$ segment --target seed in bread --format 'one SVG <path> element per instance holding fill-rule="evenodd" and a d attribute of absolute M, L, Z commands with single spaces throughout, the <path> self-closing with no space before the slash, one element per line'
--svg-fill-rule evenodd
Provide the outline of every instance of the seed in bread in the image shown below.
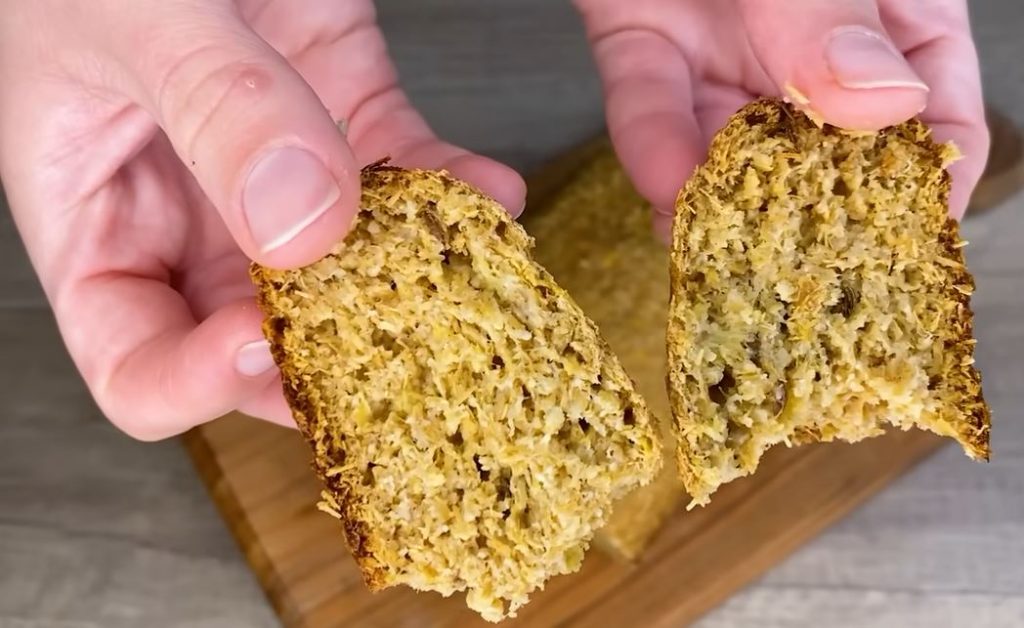
<path fill-rule="evenodd" d="M 790 105 L 762 99 L 734 115 L 713 140 L 708 158 L 680 192 L 673 232 L 671 297 L 668 331 L 670 400 L 679 432 L 678 463 L 686 487 L 695 504 L 704 504 L 719 485 L 754 472 L 763 453 L 773 445 L 837 440 L 854 441 L 881 434 L 889 426 L 904 429 L 917 427 L 957 439 L 971 458 L 988 459 L 990 418 L 973 358 L 972 315 L 968 305 L 974 282 L 965 268 L 957 222 L 948 217 L 949 176 L 944 167 L 957 156 L 952 146 L 935 144 L 926 126 L 915 120 L 874 133 L 854 133 L 816 124 Z"/>
<path fill-rule="evenodd" d="M 491 621 L 513 614 L 549 577 L 578 570 L 591 536 L 609 516 L 613 500 L 654 477 L 660 461 L 656 432 L 645 404 L 589 319 L 529 254 L 532 239 L 497 203 L 444 173 L 404 170 L 378 165 L 363 171 L 361 211 L 350 234 L 323 260 L 293 272 L 253 267 L 269 338 L 296 421 L 314 449 L 314 466 L 326 485 L 322 508 L 341 519 L 351 549 L 372 590 L 400 584 L 445 595 L 467 590 L 467 604 Z"/>

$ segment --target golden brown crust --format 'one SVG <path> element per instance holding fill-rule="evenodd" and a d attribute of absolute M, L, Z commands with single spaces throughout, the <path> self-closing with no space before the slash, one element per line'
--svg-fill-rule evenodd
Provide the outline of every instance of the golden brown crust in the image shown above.
<path fill-rule="evenodd" d="M 327 474 L 333 463 L 320 455 L 314 455 L 311 465 L 333 499 L 337 503 L 346 542 L 355 560 L 360 567 L 367 587 L 375 591 L 385 588 L 389 585 L 387 574 L 374 558 L 374 541 L 371 531 L 360 514 L 361 506 L 350 489 Z M 283 393 L 299 429 L 314 452 L 320 451 L 314 433 L 313 425 L 316 414 L 308 401 L 304 381 L 298 369 L 284 349 L 282 334 L 289 322 L 286 318 L 270 314 L 263 323 L 264 336 L 268 339 L 274 360 L 281 373 Z M 262 312 L 269 313 L 277 311 L 273 301 L 276 297 L 272 281 L 263 267 L 253 263 L 250 268 L 250 275 L 257 288 L 257 302 Z"/>
<path fill-rule="evenodd" d="M 822 183 L 792 177 L 804 159 L 818 159 L 832 149 L 834 160 L 844 160 L 846 154 L 862 155 L 866 160 L 879 159 L 873 171 L 845 173 L 842 168 L 862 168 L 837 161 L 819 166 L 821 172 L 839 172 L 838 185 L 877 186 L 861 194 L 868 200 L 853 224 L 859 226 L 873 210 L 871 195 L 893 199 L 896 194 L 886 181 L 888 176 L 899 185 L 920 186 L 911 210 L 920 214 L 910 221 L 937 245 L 923 262 L 931 272 L 943 275 L 921 315 L 942 316 L 942 325 L 932 319 L 925 325 L 911 316 L 908 326 L 928 329 L 926 346 L 937 345 L 935 362 L 943 372 L 930 378 L 928 391 L 918 398 L 917 408 L 938 406 L 937 410 L 924 410 L 916 425 L 957 439 L 971 458 L 988 459 L 990 414 L 982 396 L 980 375 L 973 365 L 972 315 L 969 304 L 973 281 L 965 266 L 958 223 L 947 215 L 950 178 L 944 169 L 951 158 L 951 148 L 934 143 L 926 126 L 916 119 L 872 134 L 846 132 L 827 125 L 819 127 L 791 105 L 764 98 L 747 106 L 734 115 L 712 141 L 708 158 L 680 191 L 674 225 L 671 264 L 672 295 L 667 341 L 670 366 L 667 384 L 674 418 L 681 433 L 677 455 L 681 476 L 696 503 L 704 503 L 718 484 L 753 471 L 763 446 L 743 441 L 745 431 L 764 430 L 773 434 L 763 443 L 786 442 L 792 445 L 821 440 L 854 440 L 881 433 L 883 420 L 864 418 L 884 411 L 885 405 L 872 408 L 855 428 L 825 421 L 806 425 L 792 425 L 793 393 L 784 376 L 767 367 L 762 378 L 781 377 L 774 396 L 759 403 L 769 410 L 776 403 L 775 426 L 762 427 L 741 416 L 731 417 L 727 433 L 721 425 L 712 426 L 699 408 L 726 408 L 724 396 L 737 386 L 728 364 L 717 385 L 704 384 L 709 373 L 721 373 L 721 356 L 699 358 L 712 370 L 696 374 L 694 364 L 680 368 L 687 356 L 728 351 L 736 347 L 721 348 L 705 340 L 702 348 L 696 348 L 695 323 L 686 314 L 709 290 L 699 282 L 701 272 L 718 273 L 718 269 L 694 268 L 694 260 L 715 258 L 716 253 L 692 248 L 707 230 L 721 229 L 717 216 L 708 216 L 707 207 L 718 207 L 720 212 L 740 212 L 747 224 L 775 227 L 768 219 L 782 221 L 798 211 L 845 217 L 853 211 L 836 199 L 862 190 L 825 190 Z M 774 338 L 785 356 L 799 340 L 806 345 L 814 335 L 830 333 L 819 325 L 832 311 L 849 315 L 860 297 L 855 288 L 842 285 L 843 292 L 828 310 L 826 302 L 835 289 L 821 280 L 828 270 L 817 276 L 797 277 L 794 300 L 779 295 L 788 317 L 815 311 L 799 322 L 803 327 L 782 331 Z M 786 204 L 772 186 L 791 185 L 798 181 L 805 207 L 773 213 Z M 913 265 L 928 245 L 902 241 L 910 249 L 892 252 Z M 750 259 L 738 255 L 730 272 L 751 272 Z M 899 219 L 905 207 L 877 208 Z M 731 303 L 735 306 L 749 298 L 763 299 L 764 291 L 752 297 L 749 292 Z M 917 168 L 921 178 L 904 181 L 909 167 Z M 763 333 L 746 350 L 759 354 Z M 894 163 L 898 148 L 913 162 Z M 733 357 L 743 360 L 760 368 L 760 357 Z M 762 205 L 739 210 L 756 197 Z M 859 372 L 864 373 L 882 365 L 864 364 Z M 756 142 L 773 147 L 759 154 Z M 929 286 L 937 285 L 934 279 L 916 279 Z M 724 453 L 709 455 L 713 443 Z M 906 430 L 907 421 L 889 420 Z M 779 171 L 787 173 L 789 184 L 779 178 Z M 762 309 L 754 315 L 771 319 Z M 732 462 L 727 452 L 735 446 Z M 871 273 L 859 271 L 867 281 Z M 871 405 L 871 399 L 855 402 Z M 801 177 L 813 176 L 803 169 Z M 822 194 L 815 200 L 813 189 Z M 716 434 L 710 441 L 704 434 Z M 728 443 L 721 440 L 728 433 Z"/>
<path fill-rule="evenodd" d="M 953 416 L 948 419 L 956 428 L 957 439 L 971 458 L 988 461 L 990 457 L 990 433 L 991 411 L 983 397 L 981 374 L 974 365 L 974 347 L 976 343 L 973 332 L 973 313 L 970 307 L 970 298 L 975 286 L 973 278 L 967 269 L 957 221 L 949 217 L 939 238 L 947 258 L 957 263 L 950 270 L 951 277 L 945 286 L 945 298 L 956 304 L 953 316 L 947 320 L 946 333 L 943 339 L 945 350 L 956 357 L 957 369 L 947 375 L 956 400 L 949 409 Z M 943 207 L 948 207 L 950 180 L 947 172 L 943 195 Z"/>
<path fill-rule="evenodd" d="M 315 453 L 311 465 L 326 488 L 326 498 L 334 502 L 343 529 L 346 542 L 363 575 L 364 580 L 369 590 L 378 591 L 392 585 L 386 569 L 376 561 L 375 546 L 383 544 L 386 540 L 376 539 L 361 513 L 363 505 L 358 498 L 358 491 L 340 481 L 340 476 L 331 477 L 328 472 L 336 462 L 321 453 L 325 451 L 323 444 L 317 442 L 314 430 L 316 411 L 309 402 L 306 389 L 307 381 L 301 375 L 300 370 L 284 349 L 283 331 L 289 324 L 288 318 L 278 315 L 275 300 L 278 296 L 272 279 L 273 271 L 252 263 L 249 274 L 257 288 L 257 304 L 267 316 L 263 324 L 264 334 L 271 346 L 272 355 L 281 373 L 283 393 L 299 429 Z M 388 184 L 381 175 L 385 173 L 403 173 L 402 169 L 388 165 L 391 159 L 386 157 L 364 167 L 361 172 L 361 184 L 365 187 L 374 187 Z"/>

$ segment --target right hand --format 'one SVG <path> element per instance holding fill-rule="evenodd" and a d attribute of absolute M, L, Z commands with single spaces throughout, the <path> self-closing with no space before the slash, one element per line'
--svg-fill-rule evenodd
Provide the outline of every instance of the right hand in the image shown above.
<path fill-rule="evenodd" d="M 447 169 L 482 188 L 513 211 L 523 208 L 524 181 L 510 169 L 439 140 L 400 90 L 369 0 L 36 0 L 7 3 L 0 11 L 0 172 L 16 223 L 54 311 L 67 347 L 101 409 L 119 428 L 140 439 L 164 438 L 235 409 L 293 425 L 263 336 L 247 270 L 250 259 L 277 268 L 305 265 L 323 256 L 347 231 L 359 206 L 359 166 L 388 155 L 401 165 Z M 348 141 L 336 130 L 336 119 L 348 122 Z"/>
<path fill-rule="evenodd" d="M 989 145 L 977 56 L 971 35 L 967 0 L 594 0 L 574 0 L 584 19 L 604 85 L 608 126 L 619 157 L 638 189 L 653 204 L 658 231 L 667 238 L 679 190 L 705 156 L 708 144 L 730 115 L 755 98 L 789 96 L 837 127 L 875 131 L 919 115 L 933 130 L 938 141 L 954 141 L 965 158 L 952 165 L 951 215 L 962 218 L 972 191 L 984 171 Z"/>

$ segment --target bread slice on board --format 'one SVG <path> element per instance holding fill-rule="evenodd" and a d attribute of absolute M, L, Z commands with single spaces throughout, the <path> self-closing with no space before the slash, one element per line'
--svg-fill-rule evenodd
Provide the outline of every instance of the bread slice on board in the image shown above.
<path fill-rule="evenodd" d="M 648 404 L 662 431 L 666 463 L 652 482 L 631 492 L 616 503 L 611 517 L 594 538 L 594 546 L 617 558 L 632 561 L 638 559 L 671 513 L 682 510 L 686 498 L 675 463 L 669 404 L 665 385 L 666 371 L 665 334 L 669 295 L 669 247 L 657 238 L 651 226 L 652 208 L 634 188 L 615 155 L 609 139 L 604 137 L 585 145 L 586 158 L 563 177 L 554 191 L 535 206 L 529 206 L 521 221 L 537 241 L 534 256 L 592 319 Z M 528 178 L 531 196 L 535 198 L 539 187 Z"/>
<path fill-rule="evenodd" d="M 468 605 L 490 621 L 512 615 L 549 577 L 578 569 L 594 531 L 608 518 L 613 500 L 652 479 L 660 463 L 658 438 L 646 405 L 596 329 L 564 291 L 530 256 L 531 238 L 497 203 L 443 172 L 403 170 L 378 164 L 363 171 L 361 211 L 350 234 L 323 260 L 294 272 L 254 267 L 252 273 L 267 320 L 265 327 L 296 421 L 314 450 L 314 467 L 325 483 L 322 508 L 340 519 L 348 543 L 372 590 L 402 584 L 447 595 L 466 590 Z"/>
<path fill-rule="evenodd" d="M 682 478 L 695 504 L 704 504 L 719 485 L 754 472 L 763 453 L 773 445 L 837 440 L 854 441 L 881 434 L 887 427 L 924 429 L 956 439 L 971 458 L 988 459 L 990 414 L 982 396 L 980 375 L 973 365 L 972 315 L 968 305 L 974 282 L 965 267 L 958 224 L 946 214 L 950 179 L 945 168 L 957 155 L 953 146 L 935 144 L 926 126 L 915 120 L 874 133 L 845 132 L 827 125 L 819 127 L 792 105 L 762 99 L 737 112 L 711 142 L 709 157 L 680 192 L 672 235 L 671 298 L 668 328 L 669 392 L 679 436 L 677 457 Z"/>

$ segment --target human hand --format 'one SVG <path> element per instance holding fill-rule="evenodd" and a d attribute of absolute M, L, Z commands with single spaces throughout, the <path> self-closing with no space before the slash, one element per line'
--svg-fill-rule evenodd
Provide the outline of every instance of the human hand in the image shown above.
<path fill-rule="evenodd" d="M 655 225 L 663 234 L 668 232 L 677 193 L 702 158 L 711 137 L 731 114 L 758 96 L 793 96 L 788 85 L 810 102 L 801 104 L 836 126 L 872 131 L 904 121 L 920 113 L 939 141 L 953 140 L 965 157 L 950 168 L 953 181 L 950 203 L 951 215 L 962 217 L 972 191 L 984 169 L 989 141 L 984 115 L 977 57 L 971 36 L 966 0 L 632 0 L 577 0 L 604 84 L 609 131 L 620 159 L 640 192 L 655 205 Z"/>
<path fill-rule="evenodd" d="M 0 26 L 0 171 L 13 214 L 71 355 L 103 412 L 122 430 L 140 439 L 161 439 L 235 409 L 293 426 L 265 341 L 247 273 L 249 259 L 274 267 L 294 267 L 315 261 L 345 234 L 358 208 L 359 166 L 390 154 L 398 164 L 447 169 L 482 188 L 513 211 L 523 207 L 526 186 L 510 169 L 438 140 L 400 90 L 369 0 L 131 0 L 35 0 L 5 5 Z M 347 120 L 347 142 L 336 128 L 335 119 Z"/>

